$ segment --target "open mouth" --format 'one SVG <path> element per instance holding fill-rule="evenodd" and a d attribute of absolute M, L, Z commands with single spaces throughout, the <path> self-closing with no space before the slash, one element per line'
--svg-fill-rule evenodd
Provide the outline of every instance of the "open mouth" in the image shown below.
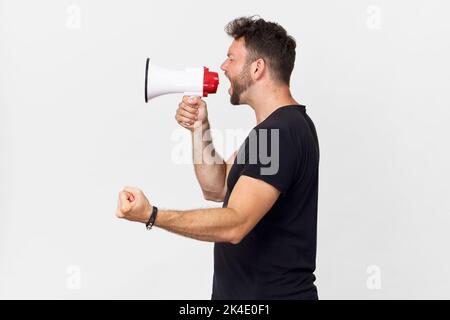
<path fill-rule="evenodd" d="M 228 79 L 230 83 L 230 88 L 229 86 L 228 92 L 231 96 L 233 91 L 232 87 L 233 89 L 231 78 L 226 75 L 225 75 Z"/>

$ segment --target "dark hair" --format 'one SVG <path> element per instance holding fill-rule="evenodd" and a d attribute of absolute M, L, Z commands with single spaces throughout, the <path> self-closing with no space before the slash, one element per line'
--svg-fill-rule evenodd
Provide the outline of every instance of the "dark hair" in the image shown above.
<path fill-rule="evenodd" d="M 225 32 L 236 40 L 242 37 L 245 39 L 245 46 L 249 52 L 247 62 L 248 64 L 262 57 L 268 65 L 274 79 L 289 85 L 292 71 L 294 67 L 296 52 L 295 53 L 296 41 L 292 36 L 288 35 L 285 29 L 277 23 L 269 22 L 255 16 L 249 17 L 240 17 L 228 23 L 225 28 Z"/>

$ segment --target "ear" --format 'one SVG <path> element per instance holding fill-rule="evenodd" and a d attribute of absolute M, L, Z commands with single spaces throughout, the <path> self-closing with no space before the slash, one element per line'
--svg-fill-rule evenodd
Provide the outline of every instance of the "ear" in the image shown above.
<path fill-rule="evenodd" d="M 264 74 L 266 70 L 266 64 L 264 60 L 265 59 L 260 58 L 258 59 L 252 63 L 251 69 L 251 73 L 252 79 L 256 81 L 257 80 L 261 79 Z"/>

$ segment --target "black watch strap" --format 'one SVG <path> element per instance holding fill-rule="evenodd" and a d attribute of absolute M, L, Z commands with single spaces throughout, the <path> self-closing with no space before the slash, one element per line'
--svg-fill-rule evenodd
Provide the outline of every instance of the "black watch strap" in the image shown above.
<path fill-rule="evenodd" d="M 151 230 L 155 222 L 158 211 L 158 208 L 155 206 L 153 206 L 152 212 L 148 221 L 146 224 L 146 226 L 147 230 Z"/>

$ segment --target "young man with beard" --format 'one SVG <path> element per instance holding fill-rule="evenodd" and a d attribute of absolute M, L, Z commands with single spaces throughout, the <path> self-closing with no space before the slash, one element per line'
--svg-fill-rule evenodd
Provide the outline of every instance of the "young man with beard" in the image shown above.
<path fill-rule="evenodd" d="M 211 144 L 203 136 L 210 128 L 207 113 L 207 106 L 203 99 L 184 97 L 180 104 L 175 117 L 178 123 L 192 132 L 194 159 L 203 159 L 198 163 L 194 161 L 195 172 L 205 198 L 212 201 L 223 202 L 222 208 L 201 209 L 184 211 L 160 210 L 151 205 L 140 189 L 126 187 L 119 195 L 117 217 L 153 225 L 184 236 L 200 240 L 214 242 L 214 273 L 212 299 L 318 299 L 315 278 L 319 150 L 316 130 L 303 105 L 299 104 L 292 96 L 290 90 L 290 77 L 294 66 L 296 42 L 280 25 L 253 17 L 233 19 L 227 26 L 225 31 L 234 39 L 228 51 L 227 57 L 221 68 L 232 84 L 229 90 L 231 105 L 248 105 L 255 111 L 256 125 L 239 150 L 227 162 L 211 149 Z"/>

